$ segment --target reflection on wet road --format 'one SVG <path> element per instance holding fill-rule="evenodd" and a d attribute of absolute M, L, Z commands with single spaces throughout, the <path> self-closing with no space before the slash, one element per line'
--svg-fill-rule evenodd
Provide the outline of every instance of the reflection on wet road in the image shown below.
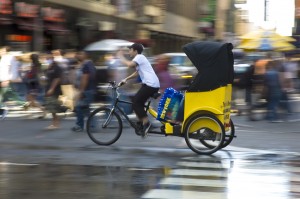
<path fill-rule="evenodd" d="M 149 189 L 154 188 L 154 186 L 163 175 L 162 169 L 154 170 L 132 168 L 114 167 L 107 167 L 60 165 L 53 165 L 49 164 L 43 165 L 39 165 L 2 163 L 0 166 L 0 199 L 17 199 L 21 198 L 40 199 L 56 198 L 59 199 L 85 199 L 99 198 L 112 199 L 116 198 L 132 199 L 137 198 Z"/>
<path fill-rule="evenodd" d="M 234 157 L 221 157 L 213 156 L 207 157 L 203 156 L 182 158 L 182 161 L 177 163 L 177 168 L 170 171 L 169 175 L 160 180 L 158 184 L 158 188 L 150 190 L 143 195 L 142 198 L 153 199 L 157 198 L 164 199 L 178 198 L 179 199 L 212 199 L 216 198 L 241 199 L 239 198 L 247 199 L 260 198 L 279 199 L 300 198 L 300 157 L 288 155 L 265 154 L 257 155 L 259 154 L 236 153 Z"/>
<path fill-rule="evenodd" d="M 280 155 L 271 153 L 255 152 L 235 152 L 229 153 L 224 152 L 209 156 L 193 156 L 180 158 L 175 166 L 171 168 L 149 168 L 107 167 L 80 165 L 30 164 L 23 164 L 0 162 L 0 199 L 29 198 L 60 198 L 64 199 L 91 198 L 110 198 L 135 199 L 139 198 L 148 199 L 213 199 L 217 198 L 224 199 L 256 198 L 273 199 L 292 199 L 300 198 L 300 159 L 298 155 L 294 154 L 284 154 Z"/>

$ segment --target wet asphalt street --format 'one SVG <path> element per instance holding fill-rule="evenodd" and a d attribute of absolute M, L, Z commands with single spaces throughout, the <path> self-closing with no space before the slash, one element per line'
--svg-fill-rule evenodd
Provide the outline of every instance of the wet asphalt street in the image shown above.
<path fill-rule="evenodd" d="M 0 158 L 0 198 L 6 199 L 25 198 L 60 198 L 64 199 L 95 198 L 123 198 L 134 199 L 141 198 L 154 199 L 158 198 L 163 199 L 176 198 L 180 199 L 227 198 L 231 199 L 240 198 L 276 198 L 288 199 L 300 198 L 300 147 L 298 143 L 300 137 L 299 122 L 269 123 L 264 121 L 250 122 L 244 117 L 233 116 L 233 120 L 236 126 L 237 137 L 230 146 L 209 156 L 200 156 L 195 154 L 186 146 L 184 139 L 175 137 L 150 136 L 144 140 L 136 136 L 128 127 L 114 145 L 106 147 L 98 146 L 91 142 L 85 133 L 74 133 L 69 130 L 74 123 L 74 118 L 70 117 L 63 119 L 62 128 L 56 131 L 46 131 L 42 129 L 50 123 L 48 119 L 40 120 L 24 117 L 9 117 L 5 120 L 0 122 L 0 141 L 1 145 Z"/>

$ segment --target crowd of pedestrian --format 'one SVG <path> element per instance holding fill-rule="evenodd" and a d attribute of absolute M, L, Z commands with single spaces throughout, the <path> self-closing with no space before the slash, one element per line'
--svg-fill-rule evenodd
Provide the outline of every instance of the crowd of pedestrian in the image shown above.
<path fill-rule="evenodd" d="M 268 53 L 266 57 L 264 58 L 254 60 L 253 64 L 249 67 L 245 73 L 234 81 L 236 86 L 245 90 L 245 100 L 248 112 L 249 119 L 254 120 L 254 116 L 253 115 L 256 109 L 260 109 L 264 108 L 266 110 L 265 119 L 270 122 L 280 122 L 293 120 L 294 115 L 293 110 L 298 107 L 292 107 L 291 98 L 293 95 L 299 93 L 300 89 L 299 84 L 299 60 L 295 60 L 290 55 L 282 58 L 276 58 L 272 57 L 272 53 Z"/>
<path fill-rule="evenodd" d="M 43 114 L 37 118 L 44 118 L 48 113 L 52 115 L 51 123 L 44 129 L 51 130 L 60 128 L 60 119 L 58 114 L 66 111 L 69 109 L 74 111 L 77 119 L 71 130 L 76 132 L 80 132 L 84 130 L 84 119 L 88 116 L 90 104 L 93 102 L 96 88 L 96 69 L 93 62 L 88 57 L 87 53 L 83 51 L 77 52 L 72 52 L 64 53 L 64 51 L 59 49 L 46 53 L 15 53 L 9 52 L 9 47 L 2 47 L 0 51 L 0 115 L 3 119 L 7 113 L 6 101 L 13 102 L 20 106 L 25 110 L 27 110 L 34 107 L 40 109 Z M 72 107 L 65 105 L 61 99 L 65 95 L 62 91 L 62 86 L 68 86 L 67 92 L 77 93 L 72 98 Z"/>
<path fill-rule="evenodd" d="M 1 91 L 0 106 L 0 115 L 4 117 L 7 112 L 6 102 L 9 101 L 17 102 L 25 111 L 32 108 L 39 109 L 39 119 L 45 118 L 49 114 L 51 114 L 52 119 L 49 125 L 44 128 L 48 130 L 54 130 L 60 128 L 60 119 L 59 114 L 69 109 L 73 110 L 76 116 L 76 120 L 75 124 L 70 130 L 77 132 L 84 131 L 85 125 L 84 120 L 89 113 L 90 104 L 95 100 L 96 88 L 96 69 L 93 62 L 85 51 L 77 52 L 64 52 L 64 50 L 59 49 L 46 53 L 40 53 L 36 52 L 28 53 L 16 53 L 9 52 L 9 47 L 1 47 L 0 72 Z M 168 70 L 169 61 L 169 57 L 162 55 L 155 56 L 155 61 L 152 66 L 161 83 L 160 92 L 164 93 L 165 88 L 174 86 L 174 82 Z M 113 52 L 107 61 L 109 80 L 113 80 L 119 82 L 125 78 L 131 71 L 125 65 L 120 62 L 120 58 Z M 66 93 L 77 93 L 73 98 L 72 107 L 66 107 L 62 99 Z M 131 100 L 130 95 L 125 95 L 130 93 L 135 84 L 141 82 L 140 78 L 136 78 L 133 85 L 126 88 L 126 86 L 122 87 L 124 96 L 127 100 Z M 132 107 L 123 107 L 127 114 L 133 111 Z M 126 72 L 120 72 L 121 65 L 126 68 Z M 62 88 L 69 89 L 64 93 Z"/>

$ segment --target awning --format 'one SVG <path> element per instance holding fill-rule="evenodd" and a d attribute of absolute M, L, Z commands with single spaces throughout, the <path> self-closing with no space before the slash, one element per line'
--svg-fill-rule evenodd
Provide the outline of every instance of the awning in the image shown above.
<path fill-rule="evenodd" d="M 35 29 L 36 25 L 34 18 L 17 18 L 15 21 L 16 24 L 18 25 L 19 29 L 32 31 L 33 30 Z M 42 28 L 41 26 L 40 28 Z"/>
<path fill-rule="evenodd" d="M 70 30 L 66 28 L 64 24 L 60 23 L 44 23 L 44 27 L 45 31 L 47 31 L 52 34 L 61 35 L 65 35 L 70 33 Z"/>
<path fill-rule="evenodd" d="M 11 25 L 13 22 L 12 17 L 8 16 L 0 16 L 0 25 Z"/>

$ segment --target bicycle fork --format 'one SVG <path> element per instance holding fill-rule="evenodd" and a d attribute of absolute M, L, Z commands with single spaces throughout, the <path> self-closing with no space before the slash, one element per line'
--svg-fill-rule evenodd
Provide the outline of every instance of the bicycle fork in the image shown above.
<path fill-rule="evenodd" d="M 115 107 L 112 107 L 112 108 L 107 118 L 103 124 L 102 125 L 103 128 L 106 128 L 110 122 L 112 117 L 113 112 L 115 111 Z"/>

